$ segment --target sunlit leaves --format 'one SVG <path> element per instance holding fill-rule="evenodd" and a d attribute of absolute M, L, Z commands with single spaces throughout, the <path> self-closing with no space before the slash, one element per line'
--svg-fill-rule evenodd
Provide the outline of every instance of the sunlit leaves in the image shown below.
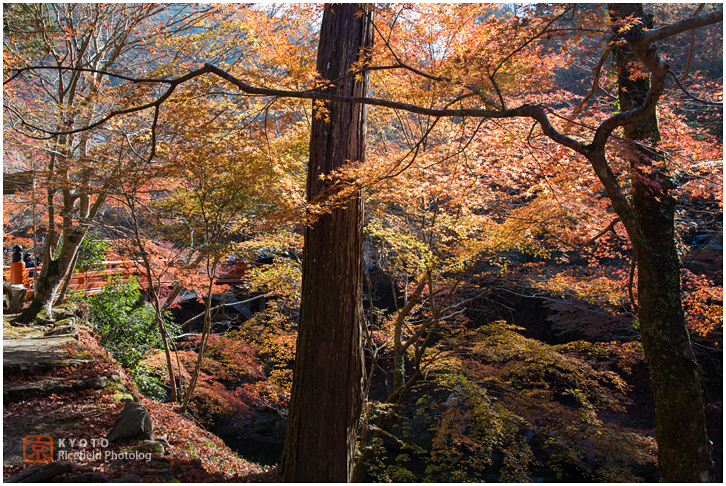
<path fill-rule="evenodd" d="M 653 465 L 655 458 L 655 445 L 652 437 L 610 421 L 608 409 L 619 409 L 629 403 L 621 377 L 611 370 L 626 362 L 643 363 L 642 352 L 629 357 L 618 353 L 618 344 L 600 346 L 589 343 L 579 343 L 557 348 L 521 336 L 515 327 L 499 322 L 485 326 L 467 334 L 466 339 L 471 353 L 451 357 L 432 368 L 429 377 L 433 385 L 416 392 L 417 405 L 401 418 L 400 443 L 404 450 L 426 459 L 427 468 L 421 477 L 407 469 L 407 458 L 399 456 L 392 467 L 374 466 L 374 474 L 382 478 L 414 476 L 417 480 L 530 480 L 538 461 L 545 460 L 548 467 L 561 478 L 573 469 L 594 480 L 638 480 L 632 464 Z"/>

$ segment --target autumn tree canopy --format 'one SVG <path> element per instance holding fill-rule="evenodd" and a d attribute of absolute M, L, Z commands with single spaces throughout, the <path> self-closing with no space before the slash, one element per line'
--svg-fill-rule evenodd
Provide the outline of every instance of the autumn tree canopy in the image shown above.
<path fill-rule="evenodd" d="M 597 407 L 623 410 L 625 386 L 610 374 L 605 389 L 595 385 L 599 371 L 577 362 L 587 377 L 570 375 L 573 364 L 560 356 L 587 352 L 580 346 L 558 351 L 516 338 L 516 326 L 504 323 L 507 295 L 548 301 L 553 327 L 596 342 L 617 341 L 619 357 L 632 356 L 628 343 L 640 338 L 655 398 L 655 432 L 661 476 L 668 481 L 715 480 L 693 339 L 708 335 L 720 347 L 722 286 L 688 264 L 695 240 L 720 236 L 722 205 L 722 11 L 716 6 L 548 4 L 524 5 L 445 4 L 387 5 L 184 6 L 8 6 L 4 18 L 5 140 L 17 168 L 34 170 L 42 190 L 44 266 L 27 319 L 52 300 L 61 279 L 73 268 L 76 251 L 89 227 L 110 238 L 133 234 L 133 245 L 125 250 L 133 258 L 165 253 L 163 269 L 172 281 L 212 292 L 217 265 L 229 254 L 249 247 L 291 247 L 289 235 L 304 236 L 300 313 L 270 318 L 279 328 L 299 330 L 283 469 L 289 481 L 320 480 L 299 449 L 311 441 L 331 449 L 320 466 L 341 481 L 381 472 L 376 462 L 384 436 L 404 427 L 412 401 L 450 393 L 446 412 L 421 408 L 419 420 L 429 423 L 443 417 L 426 453 L 437 464 L 428 479 L 444 480 L 446 453 L 472 441 L 485 450 L 497 441 L 512 455 L 521 445 L 512 434 L 527 427 L 542 437 L 559 437 L 562 457 L 577 449 L 577 438 L 520 408 L 516 419 L 490 400 L 493 393 L 516 395 L 562 415 L 555 395 L 533 395 L 513 377 L 540 373 L 522 363 L 541 358 L 569 384 L 560 393 L 577 405 L 582 423 L 607 429 L 607 440 L 622 441 L 624 431 L 602 425 Z M 492 437 L 468 416 L 478 401 L 490 404 L 472 415 L 515 421 Z M 312 406 L 316 380 L 324 378 L 333 409 L 329 424 L 319 418 L 324 403 Z M 617 480 L 629 461 L 618 456 L 610 470 L 591 474 Z M 27 238 L 12 200 L 3 220 Z M 509 478 L 524 477 L 529 452 L 509 465 Z M 640 434 L 629 452 L 649 444 Z M 593 454 L 608 456 L 605 439 Z M 353 470 L 357 434 L 361 453 Z M 446 443 L 455 429 L 458 446 Z M 484 344 L 510 350 L 487 352 Z M 295 283 L 279 293 L 289 298 Z M 384 291 L 388 304 L 375 304 Z"/>

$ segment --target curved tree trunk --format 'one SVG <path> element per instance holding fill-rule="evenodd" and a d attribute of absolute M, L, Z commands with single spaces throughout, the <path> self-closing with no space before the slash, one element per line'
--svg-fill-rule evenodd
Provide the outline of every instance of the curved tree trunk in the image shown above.
<path fill-rule="evenodd" d="M 51 311 L 57 291 L 67 273 L 73 271 L 72 267 L 75 262 L 75 257 L 88 228 L 80 227 L 66 232 L 59 255 L 54 259 L 51 258 L 51 252 L 47 241 L 42 269 L 38 278 L 35 283 L 32 303 L 20 314 L 16 320 L 21 323 L 31 323 L 41 311 L 45 311 L 48 317 L 51 317 Z"/>
<path fill-rule="evenodd" d="M 656 407 L 656 435 L 661 480 L 668 482 L 702 482 L 715 480 L 715 472 L 710 453 L 710 443 L 707 437 L 699 374 L 687 329 L 681 291 L 681 263 L 678 255 L 674 230 L 676 202 L 673 192 L 676 186 L 663 165 L 658 164 L 664 159 L 658 152 L 631 144 L 632 211 L 640 234 L 630 234 L 637 260 L 638 278 L 638 318 L 644 352 L 648 364 Z M 621 111 L 626 111 L 643 104 L 650 85 L 648 78 L 631 79 L 629 69 L 639 62 L 626 46 L 616 51 L 618 70 L 618 97 Z M 645 120 L 624 126 L 624 138 L 653 145 L 661 141 L 657 118 L 655 114 Z M 632 14 L 644 20 L 645 27 L 653 28 L 643 11 L 642 4 L 609 4 L 610 14 L 616 18 L 625 18 Z"/>
<path fill-rule="evenodd" d="M 361 198 L 356 195 L 306 228 L 302 276 L 301 310 L 291 397 L 281 469 L 286 482 L 346 482 L 350 480 L 354 461 L 357 427 L 362 405 L 363 354 L 361 333 L 362 317 L 362 240 L 363 207 Z M 364 162 L 367 108 L 363 105 L 330 103 L 327 107 L 329 120 L 317 117 L 312 126 L 307 184 L 308 202 L 324 197 L 330 185 L 319 178 L 352 161 Z M 324 79 L 333 80 L 346 76 L 364 48 L 372 43 L 372 14 L 366 6 L 351 4 L 326 5 L 321 28 L 317 68 Z M 347 96 L 367 96 L 368 76 L 343 79 L 327 91 Z"/>

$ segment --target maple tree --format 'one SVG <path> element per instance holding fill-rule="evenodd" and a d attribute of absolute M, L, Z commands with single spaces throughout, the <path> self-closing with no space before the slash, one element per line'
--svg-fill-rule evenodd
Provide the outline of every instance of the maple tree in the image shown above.
<path fill-rule="evenodd" d="M 600 180 L 607 189 L 610 200 L 614 205 L 618 218 L 617 222 L 623 222 L 631 241 L 635 246 L 636 253 L 641 257 L 641 252 L 646 252 L 642 257 L 650 259 L 654 256 L 646 249 L 652 242 L 648 244 L 649 239 L 658 234 L 654 227 L 650 231 L 643 231 L 644 220 L 639 223 L 640 228 L 636 225 L 632 215 L 638 216 L 661 214 L 662 210 L 653 208 L 647 209 L 638 205 L 643 202 L 634 201 L 632 207 L 624 198 L 605 158 L 605 145 L 607 138 L 602 136 L 608 134 L 622 121 L 617 119 L 626 115 L 620 115 L 613 117 L 601 124 L 599 129 L 595 136 L 594 142 L 586 146 L 581 145 L 573 140 L 563 136 L 552 128 L 547 120 L 544 112 L 536 113 L 530 111 L 533 107 L 529 105 L 511 110 L 513 112 L 520 111 L 525 112 L 529 111 L 529 115 L 538 120 L 546 135 L 559 143 L 579 151 L 588 157 Z M 668 413 L 662 414 L 658 422 L 658 426 L 660 442 L 660 459 L 663 477 L 680 478 L 688 477 L 692 478 L 701 477 L 701 479 L 711 477 L 713 473 L 708 452 L 707 441 L 700 431 L 705 431 L 703 424 L 703 414 L 699 414 L 702 407 L 693 408 L 695 415 L 692 420 L 697 431 L 692 437 L 701 445 L 688 447 L 688 451 L 681 449 L 677 440 L 669 439 L 667 433 L 668 421 L 665 417 Z M 638 297 L 641 305 L 648 305 L 649 299 L 653 299 L 662 302 L 663 298 L 653 298 L 651 292 L 657 289 L 667 294 L 666 301 L 680 304 L 680 267 L 676 262 L 666 266 L 661 258 L 658 262 L 659 268 L 672 268 L 672 279 L 676 282 L 677 290 L 669 292 L 654 282 L 650 283 L 644 283 L 642 274 L 648 272 L 647 268 L 638 263 L 639 287 Z M 658 323 L 659 319 L 650 316 L 643 310 L 639 310 L 641 331 L 647 334 L 652 329 L 659 329 L 655 334 L 663 333 L 666 328 L 671 328 L 669 323 L 665 328 L 658 328 L 663 325 Z M 654 381 L 654 386 L 659 387 L 664 386 L 671 391 L 683 386 L 684 381 L 679 379 L 680 385 L 661 385 L 659 377 L 668 374 L 672 376 L 674 372 L 665 371 L 663 365 L 651 361 L 651 375 Z M 654 198 L 657 207 L 661 207 L 661 196 L 649 194 L 656 187 L 663 189 L 665 182 L 658 183 L 650 182 L 650 190 L 645 190 L 646 198 Z M 621 109 L 625 114 L 629 108 L 634 116 L 643 110 L 640 105 L 645 101 L 628 105 L 621 100 Z M 651 344 L 646 343 L 646 355 L 652 360 L 656 359 L 652 356 L 665 351 L 665 349 L 656 352 L 658 339 Z M 670 459 L 666 457 L 678 457 L 682 459 L 686 454 L 697 450 L 701 452 L 694 454 L 693 463 L 685 464 L 689 461 Z M 663 78 L 668 71 L 660 65 L 654 63 L 652 59 L 648 67 L 652 71 L 661 68 L 660 74 Z M 656 240 L 669 243 L 674 250 L 675 244 L 673 236 L 655 236 Z M 642 46 L 635 46 L 636 50 L 640 47 L 640 56 L 642 60 L 646 52 L 653 53 L 647 50 L 649 43 L 644 41 Z M 697 381 L 689 386 L 689 390 L 696 395 L 700 396 L 700 387 Z M 685 336 L 685 343 L 689 342 L 684 325 L 671 324 L 675 327 L 679 327 L 680 336 Z M 681 412 L 673 412 L 671 418 L 679 421 L 684 416 L 685 410 Z M 672 347 L 670 352 L 690 347 L 687 344 Z M 663 402 L 660 406 L 661 410 L 667 409 L 665 396 L 660 396 Z M 671 216 L 670 222 L 665 222 L 665 228 L 673 229 L 673 221 Z M 494 89 L 498 91 L 499 89 L 493 77 L 489 77 Z M 675 317 L 671 316 L 667 318 L 666 322 L 678 321 L 677 312 Z M 684 369 L 682 372 L 694 377 L 694 372 Z M 626 128 L 626 138 L 635 139 L 640 137 L 629 136 Z M 664 341 L 672 341 L 674 336 L 670 336 Z M 688 400 L 681 403 L 693 403 L 693 400 Z M 674 432 L 679 429 L 674 423 Z M 705 456 L 698 459 L 698 454 L 702 454 Z M 653 91 L 649 91 L 649 96 L 653 96 Z M 650 328 L 643 331 L 643 326 Z M 700 398 L 693 398 L 700 403 Z M 608 122 L 613 124 L 608 128 Z M 663 281 L 662 275 L 658 280 Z M 630 123 L 637 123 L 637 119 Z M 672 249 L 670 253 L 676 253 Z M 672 364 L 674 360 L 668 360 Z M 629 42 L 633 42 L 632 37 Z M 673 210 L 671 205 L 671 215 Z"/>
<path fill-rule="evenodd" d="M 713 9 L 668 19 L 664 25 L 644 30 L 642 14 L 610 17 L 600 6 L 542 5 L 505 10 L 474 5 L 390 6 L 376 7 L 377 21 L 371 25 L 380 41 L 362 52 L 349 46 L 326 60 L 346 66 L 332 74 L 304 59 L 310 54 L 313 11 L 291 8 L 267 13 L 243 9 L 239 18 L 254 18 L 264 27 L 279 21 L 281 30 L 264 34 L 245 24 L 245 45 L 259 56 L 257 62 L 223 64 L 214 59 L 199 69 L 191 63 L 157 78 L 137 78 L 129 105 L 100 114 L 92 121 L 96 127 L 145 110 L 154 111 L 150 137 L 162 148 L 158 121 L 163 107 L 190 84 L 189 100 L 218 88 L 210 73 L 237 87 L 241 93 L 225 94 L 235 101 L 258 95 L 297 111 L 298 122 L 310 114 L 294 100 L 313 100 L 313 126 L 339 128 L 338 106 L 360 111 L 362 124 L 367 104 L 375 121 L 387 120 L 375 128 L 387 160 L 380 164 L 362 164 L 363 153 L 342 156 L 322 173 L 308 171 L 308 236 L 338 216 L 360 223 L 360 216 L 344 215 L 342 206 L 357 205 L 361 182 L 373 187 L 405 171 L 428 174 L 439 184 L 499 184 L 503 191 L 480 192 L 491 199 L 473 215 L 510 220 L 499 227 L 498 239 L 525 247 L 547 239 L 566 262 L 572 252 L 587 251 L 592 262 L 615 256 L 631 258 L 631 270 L 589 275 L 587 282 L 561 274 L 550 281 L 540 275 L 537 286 L 574 286 L 586 298 L 619 285 L 627 291 L 628 311 L 636 314 L 655 389 L 661 469 L 664 480 L 713 479 L 701 405 L 678 411 L 675 390 L 682 390 L 700 404 L 700 391 L 682 307 L 681 270 L 674 233 L 677 194 L 699 194 L 707 184 L 691 183 L 718 173 L 718 164 L 707 164 L 711 157 L 720 158 L 720 144 L 673 136 L 657 141 L 654 136 L 635 133 L 661 107 L 660 117 L 677 126 L 676 106 L 663 97 L 678 90 L 693 97 L 682 85 L 666 91 L 666 81 L 673 72 L 654 49 L 654 44 L 722 21 L 722 12 Z M 435 212 L 439 225 L 422 226 L 413 232 L 430 237 L 426 246 L 412 236 L 394 205 L 407 198 L 421 207 L 408 206 L 403 212 L 424 222 L 438 204 L 456 206 L 455 191 L 447 192 L 421 178 L 411 177 L 383 222 L 370 228 L 398 254 L 400 276 L 415 275 L 414 307 L 427 285 L 429 297 L 437 294 L 432 272 L 427 277 L 412 262 L 434 271 L 433 248 L 442 249 L 449 234 L 466 235 L 472 225 L 483 224 L 475 242 L 483 241 L 494 226 L 484 224 L 486 218 L 461 218 L 445 211 Z M 312 240 L 307 240 L 303 262 L 303 308 L 295 367 L 312 366 L 305 374 L 351 384 L 328 402 L 351 396 L 350 406 L 339 407 L 342 422 L 330 421 L 326 433 L 334 436 L 347 429 L 346 445 L 326 446 L 346 456 L 322 465 L 342 480 L 349 477 L 355 441 L 350 432 L 357 420 L 357 368 L 313 363 L 319 343 L 306 329 L 312 297 L 305 290 L 346 277 L 356 282 L 336 303 L 354 337 L 359 326 L 361 279 L 353 272 L 316 274 L 331 260 Z M 593 85 L 578 105 L 558 84 L 554 74 L 582 58 L 595 67 Z M 501 166 L 493 163 L 469 181 L 457 178 L 466 164 L 447 166 L 452 153 L 468 153 L 502 160 Z M 334 84 L 362 82 L 371 77 L 371 96 L 322 89 Z M 292 413 L 304 400 L 295 397 L 314 392 L 300 370 L 293 381 Z M 676 439 L 684 415 L 694 424 L 693 443 L 684 448 Z M 351 349 L 336 345 L 326 356 L 342 353 L 341 359 L 358 363 L 361 349 L 353 343 Z M 352 262 L 362 254 L 357 238 L 356 242 L 336 248 Z M 303 447 L 291 436 L 286 447 L 285 468 Z M 695 292 L 686 301 L 707 320 L 710 312 L 696 300 L 709 301 Z M 603 68 L 610 54 L 632 50 L 634 59 L 616 58 L 616 70 Z M 347 160 L 356 166 L 348 173 L 326 174 Z M 402 369 L 406 347 L 399 335 L 397 369 Z M 254 49 L 255 34 L 264 39 L 272 49 Z M 696 87 L 702 96 L 713 97 L 716 86 Z M 312 137 L 310 169 L 316 169 L 314 150 L 319 139 Z M 456 249 L 452 263 L 476 249 Z M 296 418 L 295 425 L 315 427 L 326 425 Z M 302 476 L 290 474 L 287 479 L 314 478 L 316 473 L 310 470 Z M 722 197 L 718 189 L 712 200 L 718 213 Z M 344 11 L 362 23 L 365 14 Z M 401 384 L 404 373 L 393 373 L 394 383 Z M 655 155 L 667 149 L 670 155 L 664 161 Z M 497 214 L 495 201 L 509 204 Z M 343 149 L 347 144 L 331 142 L 331 149 Z M 643 96 L 628 103 L 625 94 Z M 330 189 L 316 199 L 319 186 Z M 328 299 L 341 289 L 322 293 Z M 21 67 L 10 80 L 28 71 Z M 618 97 L 609 94 L 611 89 L 621 89 Z M 320 325 L 333 326 L 336 317 Z M 443 130 L 445 118 L 454 122 Z M 677 455 L 683 467 L 673 466 Z"/>
<path fill-rule="evenodd" d="M 31 158 L 40 151 L 43 169 L 32 168 L 41 181 L 45 195 L 46 224 L 42 271 L 35 283 L 33 302 L 18 319 L 29 323 L 43 307 L 49 314 L 60 281 L 74 266 L 78 248 L 100 208 L 122 175 L 147 157 L 135 148 L 141 141 L 133 129 L 124 129 L 123 124 L 109 124 L 93 132 L 85 129 L 60 135 L 32 134 L 26 131 L 35 127 L 51 127 L 56 132 L 85 126 L 99 112 L 118 102 L 112 83 L 101 72 L 123 66 L 132 70 L 148 59 L 160 31 L 163 37 L 170 36 L 190 27 L 196 18 L 206 15 L 204 10 L 190 12 L 168 6 L 136 5 L 27 4 L 4 10 L 9 17 L 4 23 L 4 62 L 19 66 L 39 66 L 16 83 L 6 86 L 4 100 L 6 122 L 19 131 L 4 131 L 6 139 L 20 152 L 28 150 Z M 149 20 L 165 18 L 159 30 L 151 27 Z M 74 66 L 74 71 L 65 71 L 63 66 Z M 18 137 L 8 138 L 13 133 L 19 133 Z"/>
<path fill-rule="evenodd" d="M 621 209 L 618 213 L 621 217 L 632 216 L 637 224 L 627 229 L 637 258 L 638 278 L 638 317 L 643 345 L 651 373 L 652 387 L 656 403 L 656 434 L 659 444 L 659 466 L 663 478 L 674 481 L 714 480 L 715 472 L 708 445 L 697 365 L 690 345 L 681 298 L 681 268 L 674 235 L 675 199 L 671 193 L 675 183 L 664 164 L 665 158 L 655 150 L 634 144 L 641 141 L 655 147 L 661 139 L 655 112 L 623 127 L 623 137 L 634 142 L 630 147 L 631 189 L 632 204 L 628 215 Z M 651 53 L 639 46 L 630 46 L 631 55 L 624 49 L 617 50 L 618 76 L 618 99 L 621 110 L 631 110 L 645 104 L 651 85 L 660 81 L 654 76 L 649 80 L 636 74 L 631 62 L 640 47 L 640 57 Z M 620 5 L 609 5 L 609 13 L 615 23 L 630 16 L 640 19 L 640 24 L 630 28 L 625 36 L 639 36 L 648 25 L 641 4 L 634 4 L 630 9 Z M 665 77 L 671 69 L 657 58 L 645 65 L 652 71 L 659 70 L 660 77 Z M 688 424 L 691 433 L 683 434 L 683 422 Z M 672 396 L 675 389 L 680 389 L 680 397 Z"/>

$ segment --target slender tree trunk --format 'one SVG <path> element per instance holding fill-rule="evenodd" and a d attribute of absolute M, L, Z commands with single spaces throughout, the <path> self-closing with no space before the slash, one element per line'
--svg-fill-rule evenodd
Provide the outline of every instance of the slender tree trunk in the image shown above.
<path fill-rule="evenodd" d="M 126 204 L 130 212 L 131 218 L 133 224 L 134 238 L 139 252 L 142 258 L 145 273 L 148 284 L 148 293 L 155 311 L 156 320 L 159 328 L 165 355 L 170 385 L 170 398 L 172 402 L 176 402 L 181 398 L 177 390 L 177 386 L 169 344 L 174 345 L 172 337 L 168 334 L 161 310 L 161 306 L 159 296 L 154 287 L 154 277 L 149 259 L 140 235 L 138 214 L 136 212 L 135 199 L 136 190 L 126 195 Z M 182 376 L 179 369 L 179 386 L 181 386 Z M 179 364 L 178 352 L 176 355 L 177 365 Z"/>
<path fill-rule="evenodd" d="M 207 298 L 205 302 L 204 322 L 195 368 L 190 379 L 186 392 L 182 401 L 181 414 L 186 413 L 190 401 L 192 397 L 197 383 L 203 360 L 207 348 L 209 337 L 211 333 L 212 309 L 212 298 L 213 274 L 207 290 Z"/>
<path fill-rule="evenodd" d="M 640 234 L 631 236 L 634 246 L 638 272 L 638 316 L 644 353 L 648 363 L 656 408 L 656 432 L 661 480 L 669 482 L 703 482 L 716 480 L 707 437 L 699 374 L 687 329 L 681 291 L 681 263 L 677 251 L 674 227 L 676 202 L 673 192 L 676 186 L 663 165 L 658 163 L 663 160 L 659 153 L 633 144 L 631 157 L 632 207 Z M 629 67 L 638 61 L 626 46 L 616 51 L 620 110 L 625 111 L 641 105 L 649 88 L 648 78 L 630 79 Z M 647 119 L 624 127 L 624 138 L 653 145 L 661 140 L 656 114 Z M 610 4 L 610 14 L 616 18 L 624 18 L 632 14 L 642 19 L 648 28 L 653 28 L 644 14 L 642 4 Z"/>
<path fill-rule="evenodd" d="M 57 297 L 57 302 L 62 302 L 65 298 L 73 273 L 75 270 L 76 264 L 78 259 L 79 251 L 76 251 L 73 260 L 70 265 L 70 270 L 66 274 L 62 281 L 62 283 L 60 286 L 60 290 Z M 88 281 L 86 275 L 86 284 Z M 88 273 L 86 270 L 86 274 Z"/>
<path fill-rule="evenodd" d="M 281 470 L 287 482 L 346 482 L 350 480 L 354 461 L 357 427 L 362 405 L 363 357 L 361 331 L 362 321 L 362 232 L 363 210 L 361 197 L 355 196 L 306 228 L 302 276 L 301 311 L 291 398 Z M 317 199 L 331 186 L 319 178 L 352 161 L 364 162 L 367 108 L 363 105 L 329 103 L 327 120 L 318 117 L 314 120 L 311 134 L 307 189 L 308 201 Z M 364 48 L 372 44 L 372 14 L 368 6 L 352 4 L 326 5 L 321 28 L 317 68 L 324 79 L 333 80 L 346 76 Z M 328 91 L 347 96 L 367 96 L 368 76 L 350 77 L 336 83 Z"/>

